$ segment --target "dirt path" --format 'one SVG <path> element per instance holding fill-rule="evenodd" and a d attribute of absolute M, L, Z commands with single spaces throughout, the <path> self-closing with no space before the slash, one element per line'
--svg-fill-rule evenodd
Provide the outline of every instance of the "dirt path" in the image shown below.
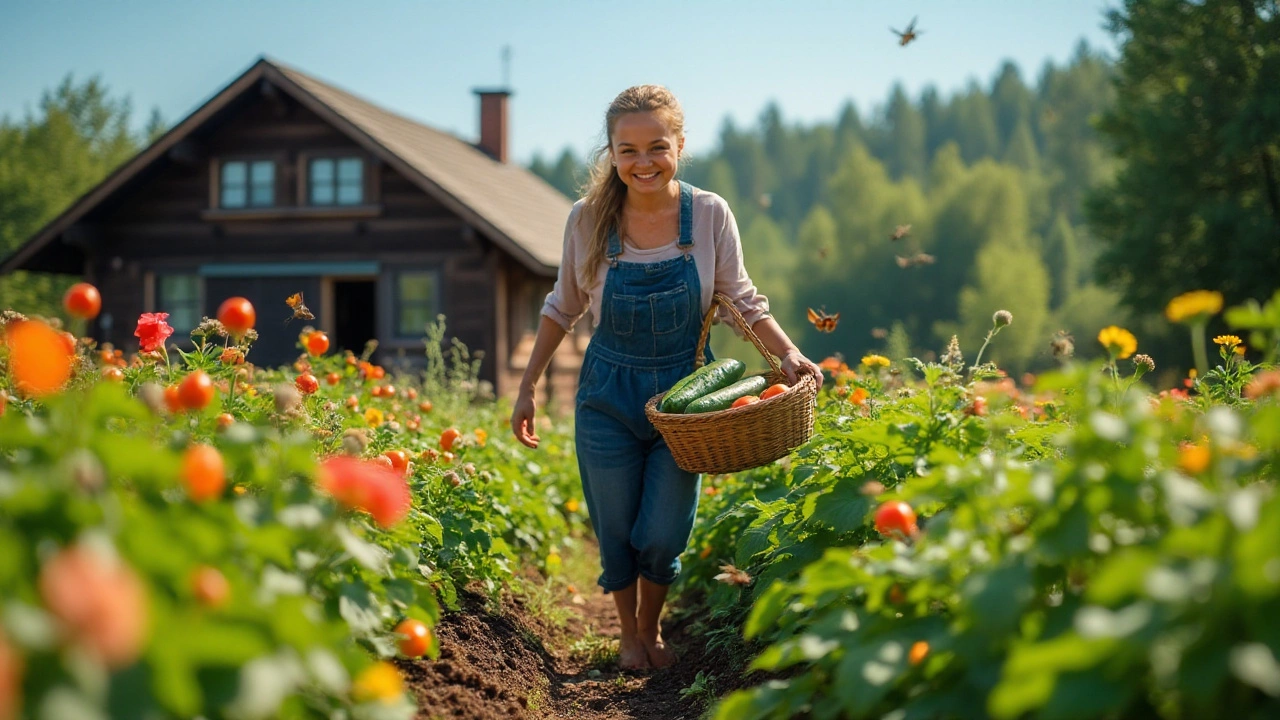
<path fill-rule="evenodd" d="M 546 594 L 524 600 L 504 599 L 501 614 L 487 613 L 477 598 L 468 599 L 464 612 L 447 615 L 437 629 L 442 644 L 438 661 L 400 661 L 400 665 L 418 701 L 420 720 L 513 718 L 619 720 L 697 720 L 703 711 L 701 702 L 681 697 L 680 691 L 690 686 L 704 664 L 704 645 L 687 634 L 688 620 L 673 624 L 664 618 L 663 636 L 681 657 L 675 666 L 663 670 L 621 673 L 616 666 L 616 650 L 619 627 L 612 599 L 593 585 L 580 584 L 577 600 L 565 585 L 554 582 L 545 586 Z M 582 566 L 595 566 L 595 546 L 583 543 Z M 542 618 L 558 615 L 564 620 L 559 626 Z M 534 603 L 546 603 L 540 612 L 532 612 Z"/>

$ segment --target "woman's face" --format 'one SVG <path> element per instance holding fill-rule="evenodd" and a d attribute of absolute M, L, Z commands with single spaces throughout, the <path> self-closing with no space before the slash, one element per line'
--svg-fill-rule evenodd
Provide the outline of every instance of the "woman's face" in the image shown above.
<path fill-rule="evenodd" d="M 663 191 L 676 174 L 678 159 L 683 144 L 654 112 L 638 112 L 620 116 L 614 126 L 611 147 L 611 156 L 619 176 L 631 191 L 642 193 L 653 193 Z"/>

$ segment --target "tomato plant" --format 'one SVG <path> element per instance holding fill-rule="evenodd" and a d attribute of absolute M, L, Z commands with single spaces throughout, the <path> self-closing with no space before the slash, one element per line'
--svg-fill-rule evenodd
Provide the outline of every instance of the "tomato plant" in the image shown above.
<path fill-rule="evenodd" d="M 98 289 L 92 284 L 81 282 L 73 285 L 66 291 L 63 297 L 63 307 L 69 315 L 82 319 L 94 319 L 101 310 L 102 300 Z"/>
<path fill-rule="evenodd" d="M 243 297 L 236 296 L 224 300 L 219 307 L 217 314 L 217 319 L 231 335 L 239 337 L 247 333 L 256 324 L 256 310 L 250 301 Z"/>

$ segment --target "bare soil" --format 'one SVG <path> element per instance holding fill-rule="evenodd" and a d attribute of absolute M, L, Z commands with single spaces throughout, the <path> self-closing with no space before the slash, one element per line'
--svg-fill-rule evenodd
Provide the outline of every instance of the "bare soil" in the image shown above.
<path fill-rule="evenodd" d="M 501 718 L 636 720 L 697 720 L 705 710 L 704 701 L 682 698 L 679 691 L 692 685 L 699 670 L 708 670 L 708 660 L 719 666 L 724 658 L 708 658 L 704 642 L 688 633 L 695 617 L 688 616 L 676 623 L 663 620 L 663 637 L 679 658 L 675 665 L 659 670 L 621 672 L 616 665 L 616 653 L 604 661 L 569 651 L 574 642 L 593 635 L 611 638 L 615 649 L 620 630 L 612 597 L 595 588 L 583 588 L 583 599 L 574 605 L 571 592 L 563 592 L 563 606 L 573 610 L 571 619 L 561 627 L 550 627 L 518 600 L 504 596 L 500 613 L 487 612 L 480 597 L 468 595 L 461 612 L 446 614 L 436 629 L 442 647 L 438 660 L 403 660 L 397 661 L 418 701 L 420 720 L 487 720 Z M 726 668 L 714 668 L 720 675 Z"/>

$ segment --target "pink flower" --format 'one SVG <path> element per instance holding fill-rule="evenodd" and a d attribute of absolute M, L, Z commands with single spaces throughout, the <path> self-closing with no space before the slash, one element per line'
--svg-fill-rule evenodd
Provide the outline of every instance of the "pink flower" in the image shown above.
<path fill-rule="evenodd" d="M 162 348 L 167 338 L 173 334 L 174 330 L 165 320 L 169 315 L 168 313 L 144 313 L 140 316 L 134 335 L 140 339 L 142 350 L 148 352 Z"/>

